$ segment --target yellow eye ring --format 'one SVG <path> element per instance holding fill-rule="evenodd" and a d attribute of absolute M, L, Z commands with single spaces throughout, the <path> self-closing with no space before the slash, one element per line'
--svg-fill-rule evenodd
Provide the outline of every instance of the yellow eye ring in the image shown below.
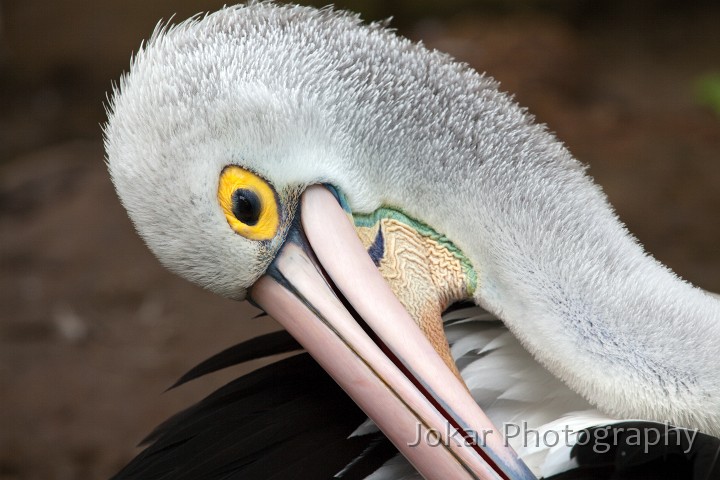
<path fill-rule="evenodd" d="M 274 189 L 263 179 L 255 174 L 234 165 L 224 168 L 220 176 L 217 195 L 220 205 L 231 228 L 237 233 L 251 240 L 269 240 L 276 235 L 279 224 L 279 213 Z"/>

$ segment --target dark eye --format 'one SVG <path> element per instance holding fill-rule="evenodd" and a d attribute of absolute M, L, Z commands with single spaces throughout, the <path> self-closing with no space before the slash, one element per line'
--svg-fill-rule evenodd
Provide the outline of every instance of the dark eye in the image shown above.
<path fill-rule="evenodd" d="M 258 221 L 261 211 L 261 203 L 259 198 L 255 192 L 247 189 L 236 189 L 232 195 L 232 213 L 240 222 L 253 227 Z"/>

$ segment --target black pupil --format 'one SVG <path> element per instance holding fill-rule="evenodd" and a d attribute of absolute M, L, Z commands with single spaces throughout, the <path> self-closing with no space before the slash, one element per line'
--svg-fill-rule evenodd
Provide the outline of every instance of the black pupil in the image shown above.
<path fill-rule="evenodd" d="M 253 191 L 245 189 L 236 189 L 232 195 L 232 211 L 235 217 L 241 222 L 247 225 L 252 226 L 256 224 L 259 218 L 261 209 L 261 203 L 259 198 Z"/>

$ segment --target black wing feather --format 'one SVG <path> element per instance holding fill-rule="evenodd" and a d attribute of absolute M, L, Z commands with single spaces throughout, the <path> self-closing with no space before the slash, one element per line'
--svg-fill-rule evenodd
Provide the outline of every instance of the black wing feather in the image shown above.
<path fill-rule="evenodd" d="M 366 419 L 365 415 L 307 353 L 300 353 L 254 371 L 223 386 L 195 405 L 177 414 L 156 428 L 143 442 L 149 445 L 112 479 L 185 480 L 202 478 L 210 480 L 259 479 L 316 479 L 331 478 L 345 468 L 343 478 L 352 479 L 365 477 L 398 452 L 381 433 L 347 438 Z M 263 356 L 294 351 L 301 347 L 285 332 L 275 332 L 234 346 L 204 362 L 181 378 L 180 384 L 215 370 Z"/>
<path fill-rule="evenodd" d="M 302 350 L 302 346 L 284 329 L 271 333 L 258 336 L 224 350 L 202 362 L 180 377 L 168 390 L 175 388 L 197 378 L 225 368 L 263 357 L 295 351 Z"/>
<path fill-rule="evenodd" d="M 580 468 L 550 477 L 548 480 L 692 480 L 711 480 L 720 479 L 720 439 L 698 432 L 691 442 L 682 429 L 668 428 L 664 425 L 652 422 L 623 422 L 614 425 L 591 428 L 578 435 L 578 444 L 572 448 L 571 457 L 577 461 Z M 650 438 L 651 442 L 637 441 Z"/>

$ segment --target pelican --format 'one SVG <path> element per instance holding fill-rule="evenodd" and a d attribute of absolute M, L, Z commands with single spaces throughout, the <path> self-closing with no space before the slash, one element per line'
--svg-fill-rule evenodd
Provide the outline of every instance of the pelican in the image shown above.
<path fill-rule="evenodd" d="M 203 287 L 231 299 L 251 301 L 281 323 L 300 346 L 282 333 L 244 344 L 200 366 L 182 381 L 244 359 L 304 348 L 353 401 L 320 379 L 306 354 L 278 362 L 288 369 L 271 381 L 267 368 L 242 378 L 160 428 L 150 437 L 151 447 L 118 478 L 314 478 L 312 474 L 358 479 L 352 471 L 359 463 L 368 478 L 522 479 L 565 474 L 585 468 L 580 440 L 621 424 L 623 431 L 666 428 L 663 449 L 650 452 L 650 462 L 675 458 L 669 441 L 685 439 L 687 470 L 716 475 L 720 422 L 720 299 L 683 281 L 647 253 L 620 222 L 606 198 L 563 144 L 498 88 L 495 81 L 446 56 L 398 36 L 382 24 L 363 24 L 357 16 L 333 10 L 261 2 L 228 8 L 169 27 L 160 27 L 139 51 L 111 97 L 104 133 L 108 168 L 121 201 L 146 244 L 168 269 Z M 349 443 L 372 437 L 339 467 L 333 464 L 330 418 L 353 426 L 336 432 Z M 257 421 L 267 410 L 295 418 L 301 455 L 284 446 L 292 434 Z M 506 426 L 568 435 L 567 442 L 530 442 Z M 286 406 L 289 385 L 302 391 L 301 407 Z M 630 439 L 610 453 L 637 459 Z M 264 459 L 255 441 L 278 446 Z M 258 397 L 258 385 L 271 385 L 270 397 Z M 328 416 L 316 426 L 308 421 L 312 413 Z M 665 462 L 655 472 L 675 468 L 677 462 Z M 335 473 L 320 474 L 325 462 Z"/>

